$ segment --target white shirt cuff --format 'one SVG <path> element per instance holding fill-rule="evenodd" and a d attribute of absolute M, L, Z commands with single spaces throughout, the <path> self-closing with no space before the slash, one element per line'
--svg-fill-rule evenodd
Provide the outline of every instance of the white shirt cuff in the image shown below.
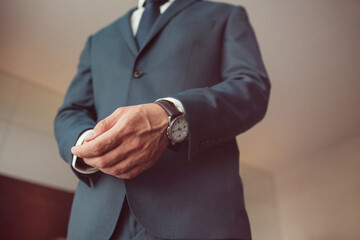
<path fill-rule="evenodd" d="M 79 158 L 75 155 L 73 155 L 72 163 L 72 167 L 78 172 L 84 174 L 90 174 L 94 173 L 98 171 L 98 169 L 88 166 L 90 167 L 81 167 L 80 169 L 79 165 L 76 164 L 78 159 Z M 81 134 L 77 141 L 75 145 L 80 145 L 84 142 L 85 136 L 93 129 L 89 129 Z"/>
<path fill-rule="evenodd" d="M 179 111 L 185 114 L 185 111 L 183 106 L 181 102 L 178 100 L 174 98 L 168 97 L 164 98 L 162 98 L 155 100 L 157 101 L 162 100 L 166 100 L 172 102 Z"/>

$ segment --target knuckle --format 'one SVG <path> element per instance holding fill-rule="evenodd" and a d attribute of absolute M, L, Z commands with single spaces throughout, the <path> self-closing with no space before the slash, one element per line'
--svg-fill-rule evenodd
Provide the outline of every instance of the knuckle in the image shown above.
<path fill-rule="evenodd" d="M 121 176 L 125 179 L 129 179 L 127 180 L 134 178 L 135 176 L 135 174 L 131 172 L 132 173 L 126 173 Z"/>
<path fill-rule="evenodd" d="M 102 149 L 101 145 L 96 145 L 92 147 L 92 151 L 95 155 L 99 155 L 100 154 Z"/>
<path fill-rule="evenodd" d="M 124 168 L 122 168 L 124 173 L 128 172 L 131 168 L 131 164 L 130 163 L 126 163 L 123 167 Z"/>
<path fill-rule="evenodd" d="M 98 159 L 98 167 L 101 168 L 106 168 L 108 166 L 108 162 L 106 158 L 102 157 Z"/>
<path fill-rule="evenodd" d="M 104 146 L 109 146 L 107 147 L 112 146 L 116 146 L 117 144 L 118 139 L 116 137 L 112 137 L 107 139 L 104 141 Z"/>
<path fill-rule="evenodd" d="M 131 144 L 131 148 L 134 149 L 141 149 L 142 145 L 142 142 L 140 138 L 136 138 L 132 140 Z"/>
<path fill-rule="evenodd" d="M 110 138 L 105 138 L 100 140 L 102 141 L 98 143 L 99 147 L 102 151 L 106 150 L 109 145 L 112 144 L 112 139 Z"/>
<path fill-rule="evenodd" d="M 98 121 L 97 128 L 100 129 L 104 129 L 106 125 L 106 119 L 101 120 L 99 123 Z"/>
<path fill-rule="evenodd" d="M 152 158 L 152 154 L 148 152 L 144 151 L 143 151 L 139 153 L 138 156 L 138 161 L 142 164 L 143 164 L 149 160 L 153 159 Z"/>
<path fill-rule="evenodd" d="M 131 159 L 131 161 L 126 162 L 124 165 L 124 169 L 129 170 L 130 170 L 130 169 L 133 165 L 132 161 L 133 163 L 133 159 Z"/>
<path fill-rule="evenodd" d="M 115 169 L 114 170 L 114 175 L 122 175 L 127 174 L 130 168 L 130 166 L 131 165 L 127 164 L 126 165 L 122 167 L 118 167 Z"/>
<path fill-rule="evenodd" d="M 143 112 L 144 111 L 142 106 L 140 105 L 135 107 L 134 106 L 133 110 L 135 114 L 142 114 Z"/>
<path fill-rule="evenodd" d="M 131 174 L 131 178 L 134 178 L 139 175 L 142 171 L 139 169 L 134 170 Z"/>
<path fill-rule="evenodd" d="M 127 174 L 121 174 L 119 177 L 123 179 L 129 179 Z"/>
<path fill-rule="evenodd" d="M 127 116 L 125 117 L 123 117 L 122 120 L 121 120 L 124 126 L 127 126 L 131 124 L 131 121 L 129 117 Z"/>
<path fill-rule="evenodd" d="M 129 171 L 124 168 L 121 168 L 116 170 L 116 174 L 114 175 L 118 176 L 123 179 L 130 179 L 134 178 L 137 174 L 137 171 L 135 170 L 129 170 Z"/>
<path fill-rule="evenodd" d="M 123 108 L 124 107 L 120 107 L 118 108 L 113 112 L 117 114 L 122 112 Z"/>
<path fill-rule="evenodd" d="M 137 175 L 135 174 L 131 173 L 129 174 L 127 179 L 132 179 Z"/>
<path fill-rule="evenodd" d="M 120 168 L 115 168 L 112 170 L 112 174 L 116 176 L 122 175 L 123 174 L 123 170 Z"/>

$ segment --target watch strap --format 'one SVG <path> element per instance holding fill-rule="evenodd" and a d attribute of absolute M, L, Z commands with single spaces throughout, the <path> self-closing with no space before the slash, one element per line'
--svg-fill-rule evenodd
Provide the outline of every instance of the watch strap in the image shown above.
<path fill-rule="evenodd" d="M 166 100 L 159 100 L 155 102 L 156 104 L 160 105 L 171 118 L 172 119 L 173 119 L 178 116 L 182 114 L 182 112 L 178 110 L 176 106 L 171 102 Z"/>

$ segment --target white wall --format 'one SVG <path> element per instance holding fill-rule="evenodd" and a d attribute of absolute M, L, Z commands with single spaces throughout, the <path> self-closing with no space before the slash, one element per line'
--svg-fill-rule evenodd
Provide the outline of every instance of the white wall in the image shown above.
<path fill-rule="evenodd" d="M 62 189 L 70 190 L 74 190 L 76 185 L 76 179 L 65 162 L 61 160 L 58 152 L 53 133 L 53 121 L 57 109 L 62 102 L 62 95 L 15 77 L 0 72 L 0 173 L 2 174 Z"/>

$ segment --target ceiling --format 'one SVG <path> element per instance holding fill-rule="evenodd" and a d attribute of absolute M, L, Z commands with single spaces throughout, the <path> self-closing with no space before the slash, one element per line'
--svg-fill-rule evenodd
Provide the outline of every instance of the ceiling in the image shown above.
<path fill-rule="evenodd" d="M 248 12 L 259 41 L 265 63 L 272 81 L 272 94 L 267 116 L 263 121 L 250 131 L 237 137 L 242 150 L 242 161 L 250 165 L 271 171 L 285 164 L 306 160 L 313 152 L 325 150 L 350 139 L 360 136 L 360 66 L 360 1 L 320 0 L 307 1 L 301 0 L 278 0 L 274 1 L 264 0 L 253 1 L 249 0 L 239 1 L 234 0 L 226 2 L 244 5 Z M 75 73 L 78 58 L 88 36 L 116 19 L 136 4 L 135 0 L 118 1 L 112 0 L 97 1 L 93 0 L 59 1 L 37 0 L 0 0 L 0 70 L 36 83 L 53 91 L 63 94 Z"/>

